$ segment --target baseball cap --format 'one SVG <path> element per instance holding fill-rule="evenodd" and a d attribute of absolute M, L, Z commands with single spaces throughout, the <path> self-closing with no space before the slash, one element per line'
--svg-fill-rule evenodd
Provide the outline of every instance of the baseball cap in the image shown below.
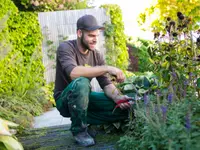
<path fill-rule="evenodd" d="M 86 30 L 89 31 L 97 30 L 98 29 L 102 30 L 105 28 L 102 26 L 98 25 L 97 21 L 95 17 L 91 15 L 85 15 L 81 17 L 80 17 L 77 22 L 77 30 L 80 29 Z"/>

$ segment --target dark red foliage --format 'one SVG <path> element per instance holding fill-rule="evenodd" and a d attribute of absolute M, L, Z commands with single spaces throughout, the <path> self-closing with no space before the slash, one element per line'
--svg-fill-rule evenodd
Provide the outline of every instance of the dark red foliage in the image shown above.
<path fill-rule="evenodd" d="M 134 56 L 133 51 L 134 53 L 134 49 L 137 49 L 130 45 L 127 45 L 128 49 L 129 56 L 130 62 L 128 69 L 128 71 L 137 72 L 138 70 L 138 57 L 136 56 Z"/>

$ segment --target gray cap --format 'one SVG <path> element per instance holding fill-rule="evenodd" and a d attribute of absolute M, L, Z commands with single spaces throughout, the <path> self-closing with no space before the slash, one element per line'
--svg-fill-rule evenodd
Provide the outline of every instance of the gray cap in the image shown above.
<path fill-rule="evenodd" d="M 77 30 L 79 29 L 88 30 L 86 31 L 91 31 L 99 29 L 102 29 L 100 30 L 104 29 L 104 27 L 99 25 L 98 25 L 97 21 L 95 17 L 91 15 L 85 15 L 81 17 L 80 17 L 77 22 Z"/>

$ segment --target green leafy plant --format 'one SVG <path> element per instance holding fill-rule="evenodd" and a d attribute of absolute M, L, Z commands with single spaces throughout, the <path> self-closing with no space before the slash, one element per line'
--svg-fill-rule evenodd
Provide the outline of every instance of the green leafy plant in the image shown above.
<path fill-rule="evenodd" d="M 106 9 L 107 13 L 110 17 L 111 21 L 111 24 L 105 24 L 105 28 L 106 45 L 105 45 L 107 50 L 106 51 L 106 56 L 107 64 L 111 64 L 122 69 L 122 70 L 126 70 L 128 66 L 128 51 L 126 45 L 126 37 L 124 33 L 124 25 L 122 19 L 122 13 L 120 7 L 117 5 L 104 5 L 100 7 L 102 7 Z"/>
<path fill-rule="evenodd" d="M 22 147 L 21 143 L 19 143 L 16 137 L 12 135 L 10 131 L 9 132 L 9 127 L 7 126 L 15 127 L 19 126 L 18 125 L 12 122 L 4 120 L 0 118 L 0 149 L 3 150 L 12 150 L 16 149 L 19 150 L 23 150 L 23 145 Z"/>
<path fill-rule="evenodd" d="M 151 72 L 146 72 L 142 73 L 138 73 L 137 75 L 130 76 L 124 83 L 120 84 L 118 84 L 118 87 L 119 89 L 122 93 L 132 97 L 138 96 L 141 97 L 143 96 L 143 94 L 152 92 L 160 87 L 158 80 L 158 78 Z"/>
<path fill-rule="evenodd" d="M 136 77 L 130 77 L 128 80 L 128 84 L 121 85 L 121 89 L 122 93 L 135 97 L 136 100 L 132 110 L 134 113 L 134 117 L 130 117 L 129 122 L 127 125 L 129 129 L 124 137 L 120 138 L 120 141 L 118 142 L 120 149 L 132 149 L 133 147 L 137 150 L 144 149 L 164 150 L 179 149 L 190 149 L 195 150 L 200 148 L 199 141 L 200 137 L 200 133 L 198 132 L 200 128 L 200 122 L 199 118 L 200 114 L 200 103 L 196 91 L 185 87 L 194 83 L 192 79 L 187 82 L 182 83 L 175 75 L 170 82 L 170 86 L 166 88 L 159 82 L 157 77 L 153 74 L 149 74 L 150 76 L 139 75 Z M 179 95 L 177 97 L 177 84 L 178 86 L 182 85 L 183 91 L 179 91 Z M 138 99 L 139 96 L 142 99 Z"/>
<path fill-rule="evenodd" d="M 53 96 L 54 84 L 55 86 L 54 82 L 53 82 L 46 84 L 43 88 L 43 89 L 45 92 L 46 99 L 51 102 L 53 106 L 56 106 L 56 104 L 55 100 Z"/>
<path fill-rule="evenodd" d="M 166 17 L 170 16 L 172 20 L 175 20 L 177 18 L 176 13 L 178 12 L 182 12 L 184 15 L 192 17 L 193 23 L 195 24 L 199 22 L 200 20 L 200 5 L 199 0 L 194 0 L 190 1 L 186 0 L 169 0 L 167 1 L 159 0 L 155 2 L 154 2 L 147 8 L 146 8 L 144 12 L 139 15 L 138 22 L 144 30 L 150 29 L 153 33 L 154 32 L 157 30 L 163 30 L 163 21 L 167 20 L 166 19 Z M 154 20 L 150 19 L 151 17 L 155 18 Z M 156 15 L 156 19 L 155 17 Z"/>
<path fill-rule="evenodd" d="M 140 38 L 136 39 L 138 40 L 132 41 L 127 44 L 129 49 L 129 55 L 130 63 L 129 68 L 128 70 L 136 72 L 143 72 L 152 71 L 153 67 L 152 67 L 153 65 L 150 60 L 149 61 L 150 56 L 148 52 L 149 46 L 151 42 L 152 41 L 145 40 Z"/>
<path fill-rule="evenodd" d="M 171 84 L 176 84 L 178 89 L 177 94 L 184 91 L 183 83 L 188 88 L 194 88 L 198 92 L 196 80 L 198 80 L 200 72 L 199 71 L 200 66 L 199 61 L 200 48 L 198 45 L 198 40 L 200 43 L 200 37 L 197 30 L 200 26 L 196 24 L 193 24 L 191 17 L 186 16 L 180 12 L 177 12 L 177 21 L 171 20 L 171 18 L 167 17 L 164 29 L 166 29 L 162 31 L 154 33 L 155 42 L 154 42 L 149 50 L 149 53 L 151 57 L 151 61 L 154 65 L 154 70 L 160 78 L 167 88 Z M 173 77 L 178 78 L 177 82 L 171 82 Z M 194 32 L 197 32 L 197 36 L 194 40 Z M 187 84 L 188 80 L 192 80 L 191 84 Z"/>
<path fill-rule="evenodd" d="M 33 117 L 40 114 L 49 107 L 48 101 L 45 98 L 45 93 L 42 89 L 45 83 L 43 75 L 44 71 L 44 67 L 42 63 L 41 46 L 42 37 L 37 19 L 37 15 L 33 13 L 27 12 L 19 12 L 13 3 L 9 0 L 5 0 L 4 7 L 0 10 L 2 18 L 1 17 L 1 22 L 4 26 L 1 26 L 0 39 L 1 44 L 0 51 L 4 55 L 1 55 L 0 64 L 0 107 L 1 111 L 0 113 L 0 117 L 17 123 L 24 127 L 30 127 Z"/>
<path fill-rule="evenodd" d="M 165 150 L 178 149 L 190 149 L 195 150 L 200 148 L 199 141 L 200 134 L 198 131 L 200 126 L 198 126 L 199 118 L 200 113 L 199 112 L 200 104 L 196 97 L 189 97 L 189 96 L 181 101 L 174 101 L 169 95 L 167 96 L 161 92 L 154 96 L 146 95 L 142 101 L 136 101 L 136 106 L 134 110 L 135 118 L 128 123 L 129 129 L 124 137 L 120 138 L 119 142 L 118 142 L 120 149 L 126 149 L 124 150 L 133 149 L 137 150 L 144 149 Z"/>

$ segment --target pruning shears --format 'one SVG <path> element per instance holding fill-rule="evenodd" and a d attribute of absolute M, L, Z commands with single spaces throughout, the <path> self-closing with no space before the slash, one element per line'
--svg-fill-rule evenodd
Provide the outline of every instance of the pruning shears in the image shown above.
<path fill-rule="evenodd" d="M 119 108 L 122 103 L 125 104 L 129 104 L 130 105 L 134 103 L 134 101 L 140 100 L 143 98 L 139 97 L 135 98 L 134 97 L 130 97 L 130 99 L 124 99 L 118 100 L 116 104 L 117 104 L 114 109 L 113 112 L 114 114 L 115 109 Z"/>

